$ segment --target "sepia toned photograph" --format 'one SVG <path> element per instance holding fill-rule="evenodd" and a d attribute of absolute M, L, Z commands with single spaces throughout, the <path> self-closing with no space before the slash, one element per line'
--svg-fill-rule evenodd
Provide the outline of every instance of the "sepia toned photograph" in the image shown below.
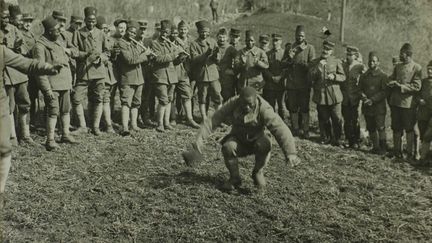
<path fill-rule="evenodd" d="M 432 1 L 425 0 L 85 0 L 0 0 L 0 229 L 0 243 L 33 242 L 317 242 L 432 242 L 432 36 Z"/>

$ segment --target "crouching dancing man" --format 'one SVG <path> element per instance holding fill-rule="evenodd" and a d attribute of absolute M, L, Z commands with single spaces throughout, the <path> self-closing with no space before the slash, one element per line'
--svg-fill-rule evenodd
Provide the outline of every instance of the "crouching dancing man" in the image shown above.
<path fill-rule="evenodd" d="M 252 178 L 258 189 L 263 189 L 266 184 L 263 171 L 269 160 L 272 145 L 270 136 L 265 133 L 265 127 L 269 130 L 276 139 L 284 154 L 287 162 L 293 165 L 299 164 L 300 160 L 297 156 L 297 153 L 292 133 L 280 117 L 275 113 L 270 105 L 261 97 L 257 95 L 257 91 L 251 87 L 246 87 L 241 90 L 239 95 L 232 98 L 228 101 L 210 117 L 203 122 L 197 136 L 196 140 L 193 144 L 194 150 L 183 154 L 184 158 L 187 164 L 193 160 L 192 154 L 201 154 L 204 140 L 223 122 L 233 125 L 231 132 L 222 139 L 222 151 L 227 169 L 229 170 L 230 176 L 229 180 L 224 184 L 224 189 L 229 191 L 240 186 L 241 182 L 238 163 L 238 158 L 253 154 L 255 155 L 255 165 L 252 174 Z"/>

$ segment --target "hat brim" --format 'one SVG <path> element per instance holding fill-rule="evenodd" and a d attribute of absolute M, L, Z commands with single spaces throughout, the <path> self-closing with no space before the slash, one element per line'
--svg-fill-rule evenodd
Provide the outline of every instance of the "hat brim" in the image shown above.
<path fill-rule="evenodd" d="M 54 18 L 59 19 L 66 21 L 67 21 L 67 18 L 64 16 L 53 16 Z"/>
<path fill-rule="evenodd" d="M 26 17 L 21 19 L 24 21 L 34 21 L 34 18 L 32 17 Z"/>

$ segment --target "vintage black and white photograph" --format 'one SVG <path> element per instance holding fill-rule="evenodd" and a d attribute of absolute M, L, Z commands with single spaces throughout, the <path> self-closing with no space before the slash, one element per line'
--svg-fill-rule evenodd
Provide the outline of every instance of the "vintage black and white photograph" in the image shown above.
<path fill-rule="evenodd" d="M 71 0 L 0 0 L 0 218 L 0 242 L 311 242 L 432 242 L 432 15 L 432 0 Z"/>

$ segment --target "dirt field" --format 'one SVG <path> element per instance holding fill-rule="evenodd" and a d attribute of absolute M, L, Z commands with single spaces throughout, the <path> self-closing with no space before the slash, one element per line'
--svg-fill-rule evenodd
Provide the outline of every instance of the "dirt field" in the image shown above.
<path fill-rule="evenodd" d="M 61 145 L 62 149 L 57 152 L 48 152 L 42 147 L 36 149 L 16 148 L 10 178 L 7 187 L 7 201 L 2 213 L 1 229 L 4 241 L 17 242 L 205 242 L 213 241 L 220 242 L 242 241 L 252 242 L 432 242 L 432 169 L 415 166 L 400 160 L 392 160 L 362 151 L 343 150 L 329 146 L 319 145 L 312 141 L 297 140 L 298 150 L 303 163 L 294 169 L 287 166 L 277 145 L 265 174 L 268 179 L 268 188 L 264 194 L 255 193 L 250 176 L 253 164 L 251 157 L 241 160 L 244 189 L 230 195 L 219 189 L 227 174 L 219 149 L 218 139 L 224 135 L 220 130 L 209 140 L 205 150 L 206 160 L 196 169 L 185 168 L 180 155 L 194 136 L 194 132 L 179 124 L 177 130 L 163 134 L 147 129 L 130 137 L 104 134 L 100 137 L 85 135 L 80 138 L 81 144 L 74 146 Z M 243 28 L 250 25 L 256 28 L 256 33 L 262 32 L 285 31 L 284 38 L 291 39 L 296 24 L 301 21 L 314 32 L 309 35 L 314 44 L 319 42 L 318 32 L 321 27 L 311 20 L 272 15 L 251 19 L 240 19 L 237 24 Z M 289 23 L 289 28 L 273 25 L 269 26 L 258 24 L 264 20 L 275 23 L 279 20 Z M 37 136 L 36 141 L 43 144 L 43 137 Z"/>
<path fill-rule="evenodd" d="M 400 242 L 415 241 L 426 242 L 432 240 L 432 198 L 431 169 L 418 168 L 404 162 L 384 159 L 375 155 L 318 145 L 310 141 L 297 141 L 303 164 L 293 170 L 286 166 L 280 150 L 277 146 L 266 174 L 270 184 L 264 194 L 255 193 L 250 176 L 252 165 L 251 158 L 241 160 L 244 190 L 231 194 L 224 193 L 219 188 L 227 174 L 222 161 L 217 140 L 222 136 L 222 132 L 217 132 L 208 143 L 205 162 L 195 169 L 189 169 L 184 166 L 179 156 L 195 133 L 180 125 L 177 131 L 161 134 L 148 129 L 128 138 L 105 134 L 97 139 L 89 134 L 83 137 L 80 145 L 69 147 L 63 146 L 59 152 L 46 152 L 43 147 L 33 150 L 18 148 L 14 154 L 14 161 L 8 186 L 7 203 L 3 213 L 3 238 L 12 242 L 155 242 L 178 241 L 249 241 L 264 242 L 275 241 L 296 242 L 353 241 L 360 242 L 381 241 Z M 40 136 L 37 141 L 44 142 Z"/>

